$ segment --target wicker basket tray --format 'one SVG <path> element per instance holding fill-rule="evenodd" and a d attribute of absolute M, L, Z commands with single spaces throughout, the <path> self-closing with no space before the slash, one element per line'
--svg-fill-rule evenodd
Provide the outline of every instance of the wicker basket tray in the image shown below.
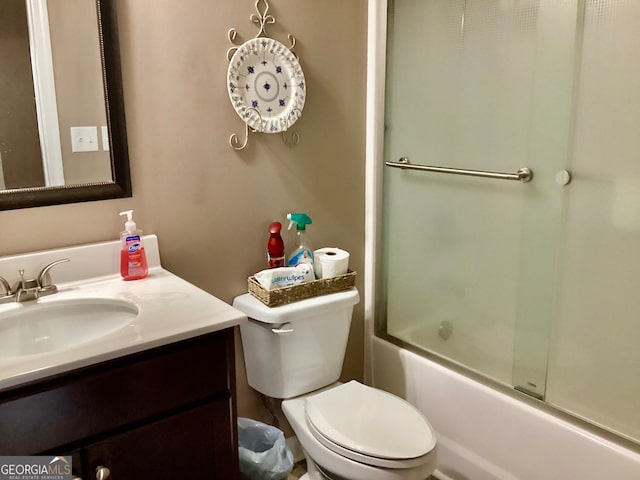
<path fill-rule="evenodd" d="M 325 279 L 321 279 L 294 286 L 280 288 L 268 291 L 251 275 L 248 279 L 248 291 L 256 298 L 269 307 L 279 306 L 305 299 L 346 290 L 355 286 L 356 271 L 348 271 L 347 273 L 336 277 Z"/>

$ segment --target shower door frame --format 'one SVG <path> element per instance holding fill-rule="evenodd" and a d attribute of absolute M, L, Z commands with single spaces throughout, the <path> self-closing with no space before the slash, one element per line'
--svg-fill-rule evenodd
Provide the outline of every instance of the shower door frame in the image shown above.
<path fill-rule="evenodd" d="M 364 302 L 365 348 L 364 369 L 365 382 L 371 384 L 373 376 L 372 367 L 372 340 L 376 335 L 375 321 L 377 308 L 377 285 L 380 266 L 378 261 L 381 250 L 381 226 L 384 137 L 385 88 L 386 76 L 387 10 L 387 0 L 368 0 L 367 76 L 366 97 L 365 176 L 365 249 Z"/>

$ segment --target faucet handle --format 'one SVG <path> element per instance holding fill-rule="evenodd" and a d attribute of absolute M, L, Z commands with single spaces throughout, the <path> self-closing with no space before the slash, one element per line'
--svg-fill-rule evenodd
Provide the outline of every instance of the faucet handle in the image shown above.
<path fill-rule="evenodd" d="M 53 293 L 57 291 L 57 287 L 51 283 L 49 272 L 53 267 L 61 263 L 69 262 L 70 261 L 69 257 L 52 262 L 44 267 L 38 275 L 37 280 L 38 287 L 42 290 L 49 290 Z"/>
<path fill-rule="evenodd" d="M 5 295 L 3 296 L 8 296 L 6 297 L 13 295 L 13 293 L 9 284 L 5 278 L 1 276 L 0 277 L 0 283 L 3 287 L 5 290 Z"/>

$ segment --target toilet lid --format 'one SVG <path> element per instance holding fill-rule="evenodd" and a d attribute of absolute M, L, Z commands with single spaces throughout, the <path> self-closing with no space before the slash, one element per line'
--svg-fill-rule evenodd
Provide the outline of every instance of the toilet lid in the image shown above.
<path fill-rule="evenodd" d="M 406 460 L 427 455 L 435 446 L 435 435 L 430 425 L 418 410 L 404 400 L 387 392 L 363 385 L 355 380 L 306 398 L 305 404 L 307 420 L 311 427 L 331 442 L 347 450 L 370 457 L 391 460 Z"/>

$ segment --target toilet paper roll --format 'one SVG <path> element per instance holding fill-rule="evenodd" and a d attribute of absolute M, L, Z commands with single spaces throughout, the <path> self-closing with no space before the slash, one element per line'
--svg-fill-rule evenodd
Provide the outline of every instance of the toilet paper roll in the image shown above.
<path fill-rule="evenodd" d="M 316 278 L 321 279 L 335 277 L 347 273 L 350 254 L 348 252 L 338 248 L 332 247 L 326 247 L 314 251 L 314 267 Z"/>

